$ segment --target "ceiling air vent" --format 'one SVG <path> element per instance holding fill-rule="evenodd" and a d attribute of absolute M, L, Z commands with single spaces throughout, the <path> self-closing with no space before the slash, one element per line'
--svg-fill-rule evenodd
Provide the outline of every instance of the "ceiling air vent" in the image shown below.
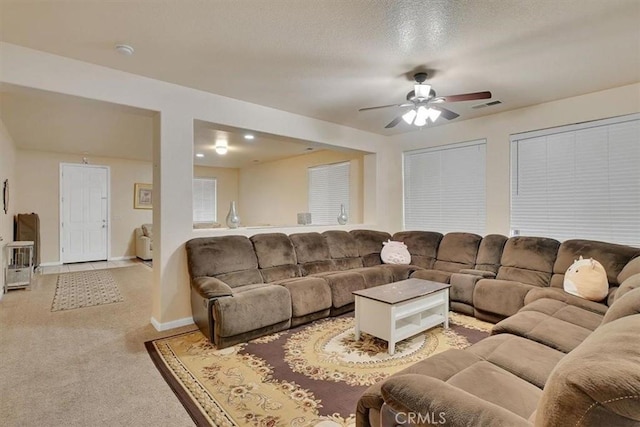
<path fill-rule="evenodd" d="M 473 105 L 471 108 L 474 109 L 478 109 L 496 105 L 501 104 L 502 102 L 498 100 L 494 100 L 496 101 L 492 101 L 485 103 Z"/>

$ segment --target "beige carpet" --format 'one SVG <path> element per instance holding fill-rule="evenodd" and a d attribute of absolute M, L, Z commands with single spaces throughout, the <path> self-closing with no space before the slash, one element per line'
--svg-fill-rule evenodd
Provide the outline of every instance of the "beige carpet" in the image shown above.
<path fill-rule="evenodd" d="M 56 286 L 57 275 L 37 275 L 31 290 L 14 290 L 4 295 L 0 303 L 0 426 L 194 426 L 193 421 L 157 371 L 145 349 L 143 342 L 195 328 L 191 326 L 159 334 L 149 323 L 151 315 L 151 270 L 144 265 L 110 270 L 124 298 L 124 302 L 67 311 L 51 312 L 51 304 Z"/>
<path fill-rule="evenodd" d="M 147 343 L 147 347 L 160 371 L 172 387 L 199 426 L 217 425 L 232 426 L 320 426 L 327 427 L 352 426 L 355 422 L 355 411 L 358 399 L 367 387 L 423 359 L 451 348 L 464 348 L 488 335 L 492 325 L 467 316 L 451 313 L 451 328 L 447 330 L 437 327 L 399 343 L 393 356 L 388 355 L 386 342 L 366 334 L 358 342 L 354 338 L 353 313 L 336 318 L 329 318 L 218 351 L 199 331 L 181 334 Z"/>
<path fill-rule="evenodd" d="M 122 302 L 123 298 L 120 292 L 116 282 L 110 271 L 111 270 L 94 270 L 60 274 L 57 281 L 56 288 L 53 300 L 51 311 L 60 311 L 113 303 Z"/>

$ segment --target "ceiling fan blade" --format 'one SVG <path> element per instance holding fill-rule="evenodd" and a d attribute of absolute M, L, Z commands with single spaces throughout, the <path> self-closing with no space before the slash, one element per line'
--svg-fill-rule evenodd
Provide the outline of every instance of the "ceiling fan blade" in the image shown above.
<path fill-rule="evenodd" d="M 402 116 L 397 116 L 397 117 L 393 119 L 390 123 L 385 126 L 386 129 L 392 128 L 396 126 L 402 119 Z"/>
<path fill-rule="evenodd" d="M 441 113 L 441 117 L 443 117 L 448 120 L 451 120 L 456 118 L 459 117 L 459 114 L 447 109 L 440 106 L 436 107 L 431 107 L 433 108 L 440 111 Z"/>
<path fill-rule="evenodd" d="M 445 102 L 451 102 L 468 101 L 473 100 L 488 99 L 492 97 L 491 91 L 484 91 L 482 92 L 471 93 L 446 96 L 442 97 Z"/>
<path fill-rule="evenodd" d="M 380 109 L 392 107 L 398 107 L 402 105 L 400 104 L 388 104 L 390 105 L 387 105 L 372 107 L 361 108 L 357 111 L 363 112 L 361 111 L 366 111 Z"/>
<path fill-rule="evenodd" d="M 387 108 L 392 107 L 398 107 L 402 108 L 409 107 L 414 107 L 415 104 L 411 103 L 406 103 L 402 104 L 393 104 L 381 106 L 371 107 L 362 108 L 357 111 L 363 112 L 361 111 L 367 111 L 371 110 Z"/>

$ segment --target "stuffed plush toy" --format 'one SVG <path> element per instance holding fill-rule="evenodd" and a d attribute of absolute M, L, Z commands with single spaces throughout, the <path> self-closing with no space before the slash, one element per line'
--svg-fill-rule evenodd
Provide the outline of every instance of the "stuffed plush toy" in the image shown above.
<path fill-rule="evenodd" d="M 387 264 L 410 264 L 411 257 L 406 245 L 403 242 L 387 240 L 389 241 L 383 242 L 383 247 L 380 255 L 383 262 Z"/>
<path fill-rule="evenodd" d="M 563 285 L 565 292 L 593 301 L 602 301 L 608 294 L 608 290 L 609 286 L 606 272 L 601 263 L 593 259 L 584 259 L 580 255 L 580 259 L 575 261 L 569 268 L 565 274 Z"/>

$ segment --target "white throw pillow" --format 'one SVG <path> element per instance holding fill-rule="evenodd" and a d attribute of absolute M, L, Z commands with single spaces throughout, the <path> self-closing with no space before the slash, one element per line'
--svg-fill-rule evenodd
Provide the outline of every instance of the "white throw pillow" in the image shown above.
<path fill-rule="evenodd" d="M 383 247 L 380 255 L 383 263 L 388 264 L 410 264 L 411 260 L 411 256 L 406 246 L 403 242 L 395 241 L 388 240 L 387 242 L 383 242 Z"/>

